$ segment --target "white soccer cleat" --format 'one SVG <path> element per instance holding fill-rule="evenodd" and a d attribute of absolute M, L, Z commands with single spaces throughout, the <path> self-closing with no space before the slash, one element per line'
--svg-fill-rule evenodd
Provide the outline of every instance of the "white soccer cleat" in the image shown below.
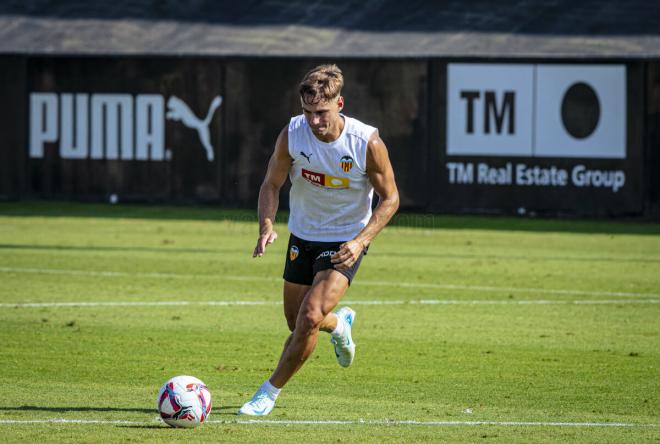
<path fill-rule="evenodd" d="M 356 315 L 355 311 L 348 307 L 343 307 L 335 313 L 338 318 L 338 322 L 345 321 L 345 333 L 343 337 L 331 337 L 331 342 L 334 346 L 335 353 L 339 365 L 343 367 L 349 367 L 352 363 L 354 359 L 356 345 L 353 341 L 351 332 L 353 323 Z"/>
<path fill-rule="evenodd" d="M 269 414 L 273 409 L 275 405 L 275 400 L 270 397 L 266 391 L 260 388 L 255 394 L 250 401 L 246 402 L 240 409 L 238 413 L 239 414 L 254 416 L 264 416 Z"/>

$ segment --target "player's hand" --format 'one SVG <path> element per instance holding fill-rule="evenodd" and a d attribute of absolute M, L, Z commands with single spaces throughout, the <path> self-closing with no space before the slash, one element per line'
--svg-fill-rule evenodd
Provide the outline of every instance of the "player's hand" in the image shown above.
<path fill-rule="evenodd" d="M 276 240 L 278 236 L 275 231 L 269 231 L 259 236 L 256 246 L 253 253 L 253 257 L 259 257 L 264 256 L 267 245 L 272 244 Z"/>
<path fill-rule="evenodd" d="M 350 240 L 340 245 L 340 249 L 336 254 L 332 256 L 331 261 L 335 266 L 335 269 L 347 269 L 354 265 L 359 258 L 365 247 L 362 242 L 355 240 Z"/>

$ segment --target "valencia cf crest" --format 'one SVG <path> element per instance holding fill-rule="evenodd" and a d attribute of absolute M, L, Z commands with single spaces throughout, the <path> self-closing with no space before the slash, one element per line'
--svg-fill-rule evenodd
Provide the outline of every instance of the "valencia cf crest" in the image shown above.
<path fill-rule="evenodd" d="M 298 256 L 299 254 L 299 250 L 297 246 L 293 245 L 290 249 L 289 254 L 290 261 L 294 261 Z"/>
<path fill-rule="evenodd" d="M 341 165 L 341 167 L 344 172 L 348 172 L 352 169 L 354 161 L 353 160 L 350 156 L 344 156 L 340 159 Z"/>

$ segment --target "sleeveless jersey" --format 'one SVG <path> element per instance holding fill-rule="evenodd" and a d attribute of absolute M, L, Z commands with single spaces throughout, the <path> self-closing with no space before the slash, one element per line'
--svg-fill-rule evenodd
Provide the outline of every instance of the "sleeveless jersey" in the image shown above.
<path fill-rule="evenodd" d="M 366 160 L 367 144 L 370 137 L 377 129 L 347 116 L 341 115 L 344 119 L 344 128 L 339 138 L 329 144 L 315 138 L 303 114 L 291 119 L 288 129 L 288 141 L 289 153 L 293 161 L 289 174 L 291 183 L 289 207 L 290 211 L 288 226 L 290 232 L 304 240 L 324 242 L 342 242 L 352 239 L 365 227 L 371 216 L 371 206 L 373 194 L 373 188 L 366 173 Z"/>

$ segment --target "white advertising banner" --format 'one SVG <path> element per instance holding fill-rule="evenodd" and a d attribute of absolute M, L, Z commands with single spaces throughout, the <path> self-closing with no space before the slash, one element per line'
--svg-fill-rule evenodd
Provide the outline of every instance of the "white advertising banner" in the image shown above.
<path fill-rule="evenodd" d="M 574 65 L 538 65 L 536 69 L 536 120 L 535 155 L 541 157 L 626 158 L 626 75 L 624 66 L 598 65 L 594 66 Z"/>
<path fill-rule="evenodd" d="M 504 64 L 468 64 L 456 63 L 448 65 L 447 82 L 447 154 L 462 156 L 501 156 L 621 159 L 626 159 L 626 69 L 623 65 Z"/>
<path fill-rule="evenodd" d="M 447 155 L 469 155 L 530 156 L 532 147 L 533 65 L 501 64 L 450 64 L 448 70 Z"/>

